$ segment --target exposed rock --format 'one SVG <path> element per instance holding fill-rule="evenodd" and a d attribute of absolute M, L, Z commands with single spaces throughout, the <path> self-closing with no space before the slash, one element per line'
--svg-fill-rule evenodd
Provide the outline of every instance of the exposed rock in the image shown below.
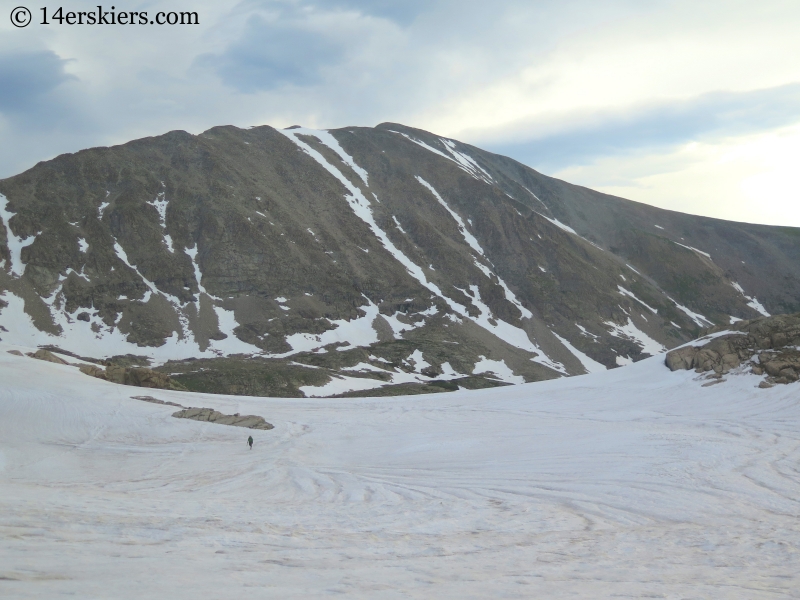
<path fill-rule="evenodd" d="M 173 406 L 181 408 L 186 408 L 179 404 L 174 402 L 157 399 L 151 396 L 133 396 L 130 398 L 152 403 Z"/>
<path fill-rule="evenodd" d="M 183 418 L 214 423 L 248 428 L 252 429 L 267 430 L 274 429 L 273 425 L 267 422 L 261 416 L 250 415 L 240 416 L 238 413 L 234 415 L 226 415 L 220 412 L 210 408 L 189 408 L 175 412 L 172 416 L 178 418 Z"/>
<path fill-rule="evenodd" d="M 128 368 L 117 365 L 110 365 L 104 370 L 94 365 L 81 365 L 79 368 L 82 373 L 114 383 L 139 387 L 165 389 L 178 390 L 185 390 L 185 388 L 176 382 L 172 381 L 168 375 L 145 368 L 137 367 Z"/>
<path fill-rule="evenodd" d="M 273 425 L 265 421 L 261 416 L 249 415 L 242 416 L 238 413 L 231 415 L 226 415 L 220 412 L 210 408 L 202 408 L 186 407 L 174 402 L 161 400 L 150 396 L 130 396 L 134 399 L 156 404 L 173 406 L 183 409 L 172 414 L 172 416 L 178 418 L 183 418 L 206 422 L 262 430 L 269 430 L 274 428 Z"/>
<path fill-rule="evenodd" d="M 678 370 L 689 370 L 693 367 L 695 357 L 699 349 L 691 345 L 686 347 L 677 349 L 668 353 L 665 358 L 667 366 L 673 371 Z"/>
<path fill-rule="evenodd" d="M 20 356 L 24 356 L 24 354 L 18 350 L 9 350 L 8 353 L 13 355 Z"/>
<path fill-rule="evenodd" d="M 33 353 L 27 353 L 30 357 L 45 361 L 60 364 L 69 365 L 70 363 L 60 358 L 48 350 L 44 349 L 40 349 Z"/>
<path fill-rule="evenodd" d="M 755 375 L 767 374 L 767 379 L 759 387 L 771 387 L 776 383 L 784 384 L 800 380 L 800 313 L 792 315 L 780 315 L 739 322 L 728 328 L 736 332 L 717 337 L 700 346 L 692 346 L 676 349 L 667 353 L 665 363 L 671 370 L 692 369 L 699 373 L 710 372 L 723 375 L 743 366 Z M 716 333 L 723 329 L 716 327 L 707 333 Z"/>
<path fill-rule="evenodd" d="M 726 380 L 721 378 L 719 379 L 715 379 L 705 383 L 700 386 L 702 387 L 710 387 L 710 386 L 725 382 Z"/>
<path fill-rule="evenodd" d="M 106 379 L 105 375 L 105 371 L 101 368 L 97 366 L 93 365 L 80 365 L 79 369 L 82 373 L 101 379 Z"/>

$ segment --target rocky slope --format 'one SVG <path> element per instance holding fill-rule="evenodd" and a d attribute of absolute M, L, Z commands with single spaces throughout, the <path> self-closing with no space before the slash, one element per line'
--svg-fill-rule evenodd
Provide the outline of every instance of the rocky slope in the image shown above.
<path fill-rule="evenodd" d="M 58 157 L 0 183 L 0 339 L 25 346 L 48 345 L 85 356 L 155 368 L 189 389 L 277 396 L 414 393 L 532 381 L 615 367 L 681 344 L 708 326 L 800 309 L 800 230 L 719 221 L 656 209 L 552 179 L 505 157 L 402 125 L 382 124 L 377 127 L 331 130 L 216 127 L 197 136 L 178 131 L 109 148 L 97 148 Z"/>
<path fill-rule="evenodd" d="M 726 329 L 714 328 L 709 332 L 713 338 L 702 345 L 691 345 L 667 352 L 665 363 L 672 371 L 693 369 L 698 373 L 707 373 L 709 378 L 721 381 L 723 376 L 732 373 L 751 373 L 765 376 L 759 387 L 771 387 L 776 384 L 787 384 L 800 380 L 800 313 L 793 315 L 780 315 L 773 317 L 763 317 L 750 321 L 741 321 Z"/>

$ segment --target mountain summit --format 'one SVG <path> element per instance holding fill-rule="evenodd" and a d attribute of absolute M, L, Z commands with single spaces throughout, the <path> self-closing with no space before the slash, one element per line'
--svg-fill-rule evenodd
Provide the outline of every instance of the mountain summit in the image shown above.
<path fill-rule="evenodd" d="M 374 128 L 349 127 L 333 130 L 216 127 L 196 136 L 177 131 L 116 146 L 63 155 L 0 183 L 0 339 L 13 344 L 54 347 L 79 356 L 158 368 L 189 389 L 229 393 L 291 396 L 416 393 L 540 380 L 612 368 L 676 346 L 695 337 L 704 328 L 775 313 L 800 312 L 800 230 L 729 222 L 667 211 L 603 194 L 546 176 L 511 159 L 417 129 L 387 122 Z"/>

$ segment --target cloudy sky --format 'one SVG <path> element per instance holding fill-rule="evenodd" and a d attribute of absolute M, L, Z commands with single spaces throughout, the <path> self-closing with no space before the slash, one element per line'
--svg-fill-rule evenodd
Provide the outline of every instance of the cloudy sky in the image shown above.
<path fill-rule="evenodd" d="M 796 0 L 556 0 L 243 0 L 186 0 L 156 1 L 114 0 L 115 11 L 197 11 L 200 26 L 118 26 L 40 25 L 43 5 L 51 13 L 62 3 L 0 0 L 0 177 L 11 176 L 58 154 L 183 128 L 195 134 L 217 124 L 330 127 L 394 121 L 425 129 L 510 156 L 547 174 L 624 197 L 670 209 L 742 221 L 800 226 L 800 3 Z M 24 3 L 32 10 L 34 20 L 26 29 L 11 26 L 10 10 Z M 69 11 L 95 10 L 99 1 L 69 0 Z"/>

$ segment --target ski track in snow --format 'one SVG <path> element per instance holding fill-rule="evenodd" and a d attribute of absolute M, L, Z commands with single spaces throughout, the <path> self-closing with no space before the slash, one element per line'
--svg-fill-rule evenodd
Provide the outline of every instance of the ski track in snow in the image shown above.
<path fill-rule="evenodd" d="M 372 399 L 269 399 L 147 390 L 148 394 L 188 406 L 210 406 L 227 413 L 260 414 L 276 426 L 273 431 L 254 431 L 170 417 L 175 408 L 129 399 L 138 389 L 89 378 L 71 367 L 9 355 L 0 344 L 0 594 L 8 598 L 90 597 L 139 598 L 304 598 L 336 595 L 352 598 L 716 598 L 754 600 L 797 597 L 800 538 L 800 411 L 795 384 L 760 390 L 753 375 L 729 376 L 724 383 L 703 389 L 694 371 L 668 372 L 660 355 L 621 369 L 578 377 L 482 391 Z M 256 441 L 251 451 L 244 442 L 251 433 Z"/>

